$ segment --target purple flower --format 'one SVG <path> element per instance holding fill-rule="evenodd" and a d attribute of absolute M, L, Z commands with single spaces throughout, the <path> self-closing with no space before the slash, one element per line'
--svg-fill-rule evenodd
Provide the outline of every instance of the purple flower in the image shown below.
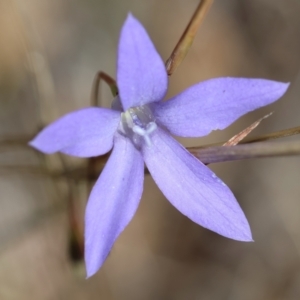
<path fill-rule="evenodd" d="M 88 277 L 94 275 L 103 264 L 115 241 L 134 216 L 142 196 L 144 176 L 144 162 L 158 186 L 169 201 L 182 213 L 196 223 L 226 237 L 242 241 L 252 241 L 251 232 L 244 214 L 231 191 L 212 171 L 193 156 L 173 138 L 171 134 L 186 137 L 198 137 L 208 135 L 212 130 L 223 129 L 248 112 L 276 101 L 285 93 L 288 84 L 263 79 L 219 78 L 206 81 L 193 86 L 166 102 L 162 102 L 167 90 L 168 80 L 164 64 L 143 27 L 133 16 L 129 15 L 121 31 L 118 53 L 117 80 L 120 95 L 114 99 L 113 109 L 93 107 L 82 109 L 68 114 L 48 126 L 29 144 L 42 152 L 49 154 L 59 151 L 66 154 L 81 157 L 89 157 L 102 155 L 113 149 L 112 153 L 101 175 L 95 184 L 89 198 L 86 210 L 85 225 L 85 257 Z"/>

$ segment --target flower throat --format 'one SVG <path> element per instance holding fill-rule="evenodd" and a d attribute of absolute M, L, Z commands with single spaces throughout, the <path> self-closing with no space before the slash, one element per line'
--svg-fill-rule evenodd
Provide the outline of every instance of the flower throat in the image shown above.
<path fill-rule="evenodd" d="M 147 105 L 143 105 L 145 106 L 141 106 L 130 108 L 121 114 L 121 119 L 119 127 L 119 132 L 128 137 L 137 148 L 141 147 L 143 142 L 145 142 L 147 146 L 151 146 L 152 142 L 151 141 L 151 134 L 156 130 L 157 126 L 154 120 L 154 118 L 150 109 Z"/>

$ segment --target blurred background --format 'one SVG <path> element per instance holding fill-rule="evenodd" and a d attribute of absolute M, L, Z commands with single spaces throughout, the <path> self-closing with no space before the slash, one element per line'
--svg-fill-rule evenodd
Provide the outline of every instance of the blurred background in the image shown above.
<path fill-rule="evenodd" d="M 83 262 L 70 256 L 70 228 L 69 207 L 70 199 L 65 178 L 52 178 L 46 173 L 63 170 L 61 160 L 55 156 L 45 158 L 26 147 L 22 147 L 13 141 L 27 141 L 43 126 L 67 112 L 90 105 L 90 95 L 93 78 L 97 71 L 102 70 L 115 77 L 116 51 L 120 29 L 129 10 L 143 23 L 164 60 L 167 59 L 198 4 L 198 0 L 131 0 L 126 1 L 108 0 L 0 0 L 0 136 L 1 140 L 0 159 L 0 300 L 6 300 L 131 299 L 202 299 L 259 300 L 300 299 L 300 157 L 262 159 L 218 164 L 210 166 L 233 190 L 250 223 L 255 243 L 242 243 L 227 239 L 202 228 L 180 214 L 162 195 L 150 177 L 146 177 L 144 195 L 136 216 L 119 238 L 107 260 L 96 276 L 86 281 Z M 180 140 L 187 146 L 224 141 L 270 111 L 274 111 L 273 115 L 262 123 L 252 135 L 257 135 L 300 125 L 300 78 L 299 73 L 300 57 L 300 2 L 296 0 L 217 0 L 206 18 L 186 59 L 170 79 L 169 97 L 193 84 L 209 78 L 221 76 L 257 77 L 292 82 L 289 91 L 278 103 L 247 115 L 226 130 L 214 133 L 202 139 Z M 81 177 L 72 195 L 77 216 L 76 224 L 81 226 L 89 185 Z M 101 94 L 103 106 L 109 106 L 112 100 L 109 89 L 102 84 Z M 87 161 L 63 159 L 70 166 L 83 166 Z"/>

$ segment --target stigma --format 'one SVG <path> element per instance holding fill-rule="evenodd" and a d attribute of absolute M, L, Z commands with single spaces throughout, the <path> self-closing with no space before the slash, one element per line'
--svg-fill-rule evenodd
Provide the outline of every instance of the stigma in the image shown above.
<path fill-rule="evenodd" d="M 118 131 L 122 134 L 129 138 L 135 146 L 139 149 L 144 142 L 149 148 L 152 145 L 151 136 L 153 132 L 157 129 L 157 125 L 154 118 L 150 108 L 146 105 L 141 106 L 130 108 L 121 114 L 121 119 Z"/>

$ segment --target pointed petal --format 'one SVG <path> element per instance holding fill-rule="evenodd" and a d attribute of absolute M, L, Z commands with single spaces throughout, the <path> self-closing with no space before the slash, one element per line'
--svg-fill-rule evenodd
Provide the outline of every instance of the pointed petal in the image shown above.
<path fill-rule="evenodd" d="M 119 42 L 117 72 L 117 80 L 120 96 L 125 111 L 130 107 L 139 106 L 151 102 L 162 100 L 167 90 L 167 75 L 163 61 L 157 52 L 145 29 L 143 27 L 131 14 L 129 14 L 122 28 Z"/>
<path fill-rule="evenodd" d="M 91 107 L 83 109 L 67 114 L 46 127 L 29 143 L 31 146 L 44 153 L 51 154 L 59 151 L 66 154 L 81 157 L 88 157 L 101 155 L 109 151 L 112 147 L 114 134 L 118 126 L 120 119 L 120 112 L 115 111 L 108 109 Z"/>
<path fill-rule="evenodd" d="M 228 78 L 217 78 L 202 82 L 191 87 L 168 101 L 153 105 L 154 109 L 154 113 L 159 123 L 167 128 L 172 134 L 185 137 L 198 137 L 207 135 L 213 130 L 224 129 L 244 114 L 256 109 L 267 105 L 279 99 L 286 91 L 290 84 L 262 79 Z"/>
<path fill-rule="evenodd" d="M 133 217 L 137 209 L 142 194 L 144 174 L 144 163 L 141 155 L 127 138 L 118 135 L 115 140 L 113 152 L 106 165 L 100 177 L 97 181 L 90 195 L 86 209 L 85 220 L 85 258 L 88 277 L 94 275 L 102 265 L 110 251 L 116 239 Z"/>
<path fill-rule="evenodd" d="M 213 172 L 188 152 L 176 141 L 167 133 L 161 129 L 157 129 L 152 136 L 152 144 L 150 147 L 144 146 L 142 151 L 145 162 L 153 178 L 165 196 L 179 211 L 198 224 L 222 235 L 226 237 L 242 241 L 252 241 L 251 232 L 248 223 L 244 214 L 231 191 Z"/>

